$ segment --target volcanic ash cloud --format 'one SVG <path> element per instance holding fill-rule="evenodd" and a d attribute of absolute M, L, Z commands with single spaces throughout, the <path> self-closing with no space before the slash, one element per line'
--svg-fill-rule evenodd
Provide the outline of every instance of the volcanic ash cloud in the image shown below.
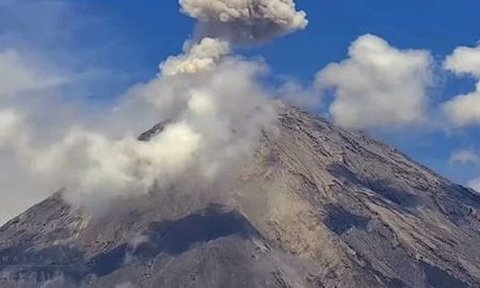
<path fill-rule="evenodd" d="M 147 193 L 192 192 L 203 190 L 222 193 L 240 170 L 246 160 L 253 156 L 262 130 L 273 122 L 275 115 L 271 99 L 275 96 L 261 84 L 268 71 L 264 61 L 252 61 L 233 54 L 233 45 L 259 43 L 304 28 L 307 24 L 305 12 L 296 11 L 294 2 L 290 0 L 254 1 L 215 1 L 181 0 L 182 12 L 199 19 L 199 28 L 205 33 L 194 39 L 186 41 L 182 54 L 169 57 L 160 64 L 158 75 L 146 83 L 141 83 L 129 90 L 119 102 L 113 103 L 111 111 L 105 111 L 92 126 L 89 122 L 89 113 L 81 113 L 72 121 L 57 120 L 61 123 L 68 122 L 55 138 L 40 139 L 34 135 L 46 135 L 51 129 L 39 127 L 29 113 L 8 109 L 0 109 L 0 147 L 14 158 L 20 170 L 26 170 L 36 186 L 51 191 L 64 188 L 66 200 L 95 212 L 105 211 L 104 205 L 116 198 Z M 137 141 L 137 135 L 159 122 L 166 123 L 162 129 L 147 142 Z M 63 106 L 59 104 L 52 110 L 63 111 Z"/>
<path fill-rule="evenodd" d="M 304 28 L 309 24 L 304 11 L 297 11 L 296 6 L 293 0 L 179 0 L 180 4 L 182 8 L 182 12 L 199 21 L 199 26 L 198 26 L 200 37 L 207 36 L 223 38 L 235 43 L 245 44 L 263 42 L 269 41 L 276 37 L 285 35 Z"/>

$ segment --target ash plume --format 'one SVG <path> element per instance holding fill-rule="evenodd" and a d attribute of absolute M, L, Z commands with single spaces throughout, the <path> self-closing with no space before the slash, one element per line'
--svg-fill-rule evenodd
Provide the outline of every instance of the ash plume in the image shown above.
<path fill-rule="evenodd" d="M 150 192 L 154 188 L 160 191 L 183 183 L 183 190 L 188 191 L 216 184 L 218 179 L 225 181 L 238 167 L 243 159 L 251 155 L 262 127 L 269 123 L 273 115 L 268 92 L 261 87 L 259 79 L 266 72 L 262 63 L 250 62 L 231 56 L 220 56 L 208 50 L 227 44 L 219 40 L 207 38 L 187 48 L 184 54 L 167 59 L 161 66 L 161 72 L 157 78 L 134 89 L 127 98 L 143 103 L 143 107 L 151 107 L 138 110 L 127 101 L 118 105 L 117 112 L 131 121 L 140 121 L 142 115 L 150 113 L 160 121 L 168 120 L 162 132 L 147 142 L 138 141 L 135 134 L 127 127 L 122 127 L 130 132 L 115 136 L 90 127 L 82 127 L 77 123 L 59 140 L 43 147 L 36 145 L 37 138 L 32 137 L 30 123 L 25 119 L 19 119 L 13 111 L 6 111 L 0 114 L 5 120 L 0 128 L 0 137 L 8 139 L 15 130 L 15 139 L 9 146 L 24 166 L 29 168 L 34 177 L 66 188 L 66 198 L 72 202 L 93 210 L 117 196 L 126 196 Z M 209 59 L 210 52 L 216 55 Z M 111 129 L 111 124 L 103 128 Z"/>
<path fill-rule="evenodd" d="M 296 11 L 294 3 L 289 0 L 267 1 L 186 1 L 180 1 L 183 12 L 198 19 L 201 26 L 215 28 L 199 38 L 185 41 L 182 54 L 169 57 L 160 64 L 158 76 L 148 82 L 135 85 L 109 109 L 92 116 L 90 112 L 79 109 L 73 113 L 68 112 L 74 103 L 53 101 L 49 91 L 48 96 L 37 95 L 36 100 L 51 111 L 68 111 L 57 115 L 53 125 L 49 113 L 42 113 L 37 105 L 23 106 L 21 101 L 9 100 L 10 104 L 0 110 L 0 152 L 12 159 L 5 167 L 16 167 L 16 174 L 26 173 L 34 188 L 49 191 L 65 190 L 65 198 L 72 204 L 83 207 L 94 214 L 104 209 L 112 199 L 147 193 L 167 193 L 174 190 L 188 193 L 203 190 L 221 193 L 223 187 L 230 185 L 243 163 L 253 155 L 262 130 L 271 124 L 275 115 L 272 103 L 276 92 L 263 87 L 262 80 L 268 73 L 268 67 L 260 60 L 248 60 L 234 54 L 235 44 L 257 43 L 304 28 L 307 24 L 305 13 Z M 138 135 L 158 123 L 164 123 L 164 128 L 147 141 L 138 141 Z M 37 69 L 27 75 L 41 75 Z M 21 68 L 27 71 L 31 68 L 26 66 Z M 222 35 L 213 35 L 222 30 Z M 60 79 L 54 75 L 50 79 Z"/>
<path fill-rule="evenodd" d="M 161 64 L 161 71 L 163 75 L 171 76 L 183 73 L 188 74 L 214 69 L 220 60 L 226 55 L 230 54 L 230 46 L 229 42 L 207 37 L 202 39 L 198 44 L 187 42 L 184 46 L 185 54 L 169 57 L 165 62 Z"/>
<path fill-rule="evenodd" d="M 178 1 L 182 8 L 182 12 L 189 16 L 198 20 L 198 30 L 201 37 L 207 36 L 223 38 L 233 42 L 243 44 L 263 42 L 269 41 L 276 37 L 285 35 L 298 30 L 306 28 L 308 24 L 305 11 L 296 11 L 296 6 L 293 0 L 183 0 Z"/>

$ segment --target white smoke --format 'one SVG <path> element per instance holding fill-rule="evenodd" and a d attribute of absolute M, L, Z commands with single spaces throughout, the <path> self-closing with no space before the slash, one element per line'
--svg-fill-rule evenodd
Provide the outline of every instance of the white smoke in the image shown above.
<path fill-rule="evenodd" d="M 296 10 L 296 6 L 293 0 L 180 0 L 179 2 L 184 13 L 199 20 L 199 28 L 201 36 L 211 36 L 225 38 L 233 42 L 246 43 L 268 41 L 275 37 L 285 35 L 300 29 L 304 29 L 308 24 L 305 12 Z"/>
<path fill-rule="evenodd" d="M 48 113 L 57 105 L 53 103 L 43 104 L 57 88 L 67 82 L 68 75 L 54 72 L 52 66 L 46 64 L 38 58 L 12 47 L 4 47 L 0 46 L 0 181 L 2 201 L 0 208 L 0 223 L 17 214 L 24 209 L 45 197 L 51 187 L 44 186 L 42 181 L 38 181 L 32 177 L 28 166 L 23 165 L 23 156 L 27 150 L 26 143 L 26 137 L 34 137 L 26 134 L 26 115 L 31 114 L 44 114 L 43 120 L 36 119 L 37 124 L 46 123 L 45 119 L 51 118 L 47 121 L 55 121 Z M 42 132 L 51 130 L 45 124 L 45 128 L 35 129 L 34 134 L 50 134 Z M 42 109 L 46 104 L 48 109 Z M 13 150 L 22 153 L 12 153 Z"/>
<path fill-rule="evenodd" d="M 15 132 L 15 128 L 18 127 L 20 120 L 18 115 L 12 110 L 3 110 L 5 111 L 0 111 L 0 147 L 1 147 L 11 141 L 12 138 L 14 138 Z"/>
<path fill-rule="evenodd" d="M 1 61 L 16 64 L 17 85 L 7 86 L 10 100 L 0 110 L 0 155 L 6 164 L 0 167 L 0 173 L 15 167 L 13 174 L 7 177 L 9 182 L 29 183 L 38 190 L 52 192 L 64 188 L 66 200 L 95 212 L 105 210 L 103 205 L 113 198 L 146 193 L 165 193 L 173 188 L 187 192 L 225 185 L 234 177 L 243 163 L 253 155 L 263 128 L 268 127 L 274 118 L 272 103 L 273 93 L 262 86 L 262 78 L 267 75 L 268 69 L 262 61 L 252 61 L 233 55 L 233 44 L 263 41 L 304 28 L 307 24 L 304 12 L 297 12 L 291 0 L 272 1 L 239 1 L 227 10 L 233 13 L 226 17 L 220 1 L 181 1 L 183 11 L 218 31 L 222 30 L 222 34 L 186 41 L 182 55 L 169 57 L 159 65 L 159 74 L 154 79 L 134 86 L 110 109 L 100 111 L 95 115 L 81 109 L 70 109 L 76 102 L 58 101 L 50 95 L 58 93 L 53 88 L 66 82 L 60 73 L 43 73 L 19 55 L 10 54 Z M 149 141 L 138 141 L 138 135 L 159 122 L 165 124 Z M 18 96 L 19 92 L 31 95 L 44 89 L 30 105 L 25 106 Z M 242 10 L 237 16 L 230 8 Z"/>
<path fill-rule="evenodd" d="M 146 142 L 138 141 L 136 136 L 129 127 L 123 127 L 127 132 L 120 135 L 110 135 L 104 131 L 87 127 L 86 123 L 76 122 L 58 141 L 45 145 L 39 145 L 32 133 L 32 124 L 11 110 L 1 112 L 0 142 L 16 156 L 25 169 L 29 170 L 33 178 L 49 187 L 66 188 L 66 198 L 72 202 L 96 210 L 97 206 L 118 196 L 125 196 L 165 189 L 176 184 L 190 182 L 190 186 L 182 184 L 185 190 L 216 184 L 218 178 L 224 181 L 240 164 L 242 160 L 252 155 L 262 127 L 268 125 L 273 116 L 268 94 L 258 83 L 259 78 L 266 72 L 262 63 L 245 61 L 239 58 L 227 56 L 229 44 L 221 40 L 206 38 L 185 48 L 185 54 L 167 59 L 161 66 L 161 72 L 157 78 L 132 90 L 125 101 L 116 107 L 116 112 L 132 121 L 138 114 L 138 120 L 150 113 L 147 118 L 157 117 L 157 121 L 169 120 L 162 132 Z M 131 98 L 151 110 L 131 106 Z M 103 129 L 111 129 L 112 122 Z"/>
<path fill-rule="evenodd" d="M 39 69 L 26 68 L 36 66 L 31 63 L 27 63 L 26 59 L 16 50 L 9 49 L 9 50 L 0 51 L 0 98 L 18 96 L 22 93 L 44 89 L 51 87 L 58 86 L 66 80 L 59 77 L 53 77 L 47 76 Z"/>

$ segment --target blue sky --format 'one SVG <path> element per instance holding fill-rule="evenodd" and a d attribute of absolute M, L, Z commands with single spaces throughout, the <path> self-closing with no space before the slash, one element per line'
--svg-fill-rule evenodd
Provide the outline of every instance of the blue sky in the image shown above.
<path fill-rule="evenodd" d="M 344 59 L 348 45 L 361 34 L 373 33 L 390 41 L 400 48 L 422 48 L 432 50 L 435 55 L 443 56 L 451 53 L 454 48 L 461 45 L 473 45 L 479 40 L 477 12 L 480 7 L 480 2 L 472 0 L 464 0 L 455 5 L 450 1 L 416 1 L 412 0 L 389 2 L 377 0 L 357 1 L 351 0 L 323 1 L 299 0 L 296 5 L 307 12 L 310 22 L 308 28 L 260 48 L 252 49 L 250 53 L 263 56 L 274 69 L 280 73 L 291 74 L 307 79 L 329 62 Z M 156 63 L 173 53 L 178 52 L 187 35 L 192 35 L 193 20 L 179 13 L 178 1 L 143 0 L 140 5 L 135 1 L 121 1 L 105 0 L 101 1 L 83 0 L 79 1 L 85 9 L 84 13 L 91 13 L 102 19 L 106 28 L 113 30 L 117 36 L 139 52 L 132 61 L 142 70 L 148 68 L 152 73 L 156 71 Z M 284 57 L 293 53 L 301 57 Z"/>
<path fill-rule="evenodd" d="M 54 11 L 31 6 L 32 0 L 16 12 L 6 11 L 0 21 L 0 34 L 13 30 L 20 30 L 25 39 L 2 37 L 0 41 L 11 42 L 24 49 L 37 50 L 41 53 L 54 55 L 60 65 L 72 67 L 80 72 L 96 67 L 88 86 L 82 90 L 93 106 L 110 102 L 133 84 L 151 79 L 158 71 L 158 64 L 170 55 L 179 53 L 185 39 L 191 36 L 195 21 L 179 13 L 178 1 L 170 0 L 119 1 L 113 0 L 72 0 L 52 3 L 62 3 L 58 13 L 66 13 L 56 18 L 51 16 Z M 298 8 L 306 11 L 310 22 L 308 28 L 265 45 L 238 49 L 245 56 L 262 56 L 276 74 L 294 78 L 307 85 L 312 81 L 316 73 L 329 63 L 341 61 L 346 58 L 349 45 L 361 35 L 368 33 L 374 34 L 388 41 L 391 45 L 400 49 L 425 49 L 430 51 L 439 64 L 458 46 L 475 46 L 480 37 L 478 26 L 478 14 L 480 2 L 475 0 L 464 0 L 456 2 L 441 0 L 412 0 L 396 1 L 372 0 L 296 0 Z M 446 131 L 425 129 L 391 132 L 370 132 L 386 141 L 397 146 L 415 159 L 433 168 L 442 174 L 462 183 L 480 175 L 479 169 L 474 165 L 450 165 L 449 160 L 452 151 L 466 148 L 479 151 L 479 129 L 474 127 Z M 475 80 L 456 77 L 443 71 L 439 73 L 436 87 L 429 93 L 434 102 L 439 102 L 458 94 L 474 90 Z M 44 33 L 38 33 L 39 29 L 33 30 L 31 26 L 39 26 Z M 325 113 L 325 109 L 318 109 L 317 113 Z M 323 107 L 329 106 L 327 97 Z"/>

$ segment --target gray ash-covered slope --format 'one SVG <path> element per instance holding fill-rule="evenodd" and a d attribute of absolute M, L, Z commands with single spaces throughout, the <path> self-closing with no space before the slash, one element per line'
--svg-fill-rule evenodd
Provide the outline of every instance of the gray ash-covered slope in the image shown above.
<path fill-rule="evenodd" d="M 66 204 L 58 192 L 0 228 L 0 287 L 114 287 L 450 287 L 480 287 L 480 197 L 476 192 L 454 184 L 409 159 L 397 150 L 359 133 L 338 128 L 321 119 L 290 106 L 281 106 L 275 128 L 264 132 L 256 154 L 239 174 L 231 189 L 219 195 L 206 192 L 190 193 L 153 193 L 128 199 L 118 199 L 104 215 L 92 218 Z M 144 141 L 161 129 L 160 125 L 142 136 Z"/>

